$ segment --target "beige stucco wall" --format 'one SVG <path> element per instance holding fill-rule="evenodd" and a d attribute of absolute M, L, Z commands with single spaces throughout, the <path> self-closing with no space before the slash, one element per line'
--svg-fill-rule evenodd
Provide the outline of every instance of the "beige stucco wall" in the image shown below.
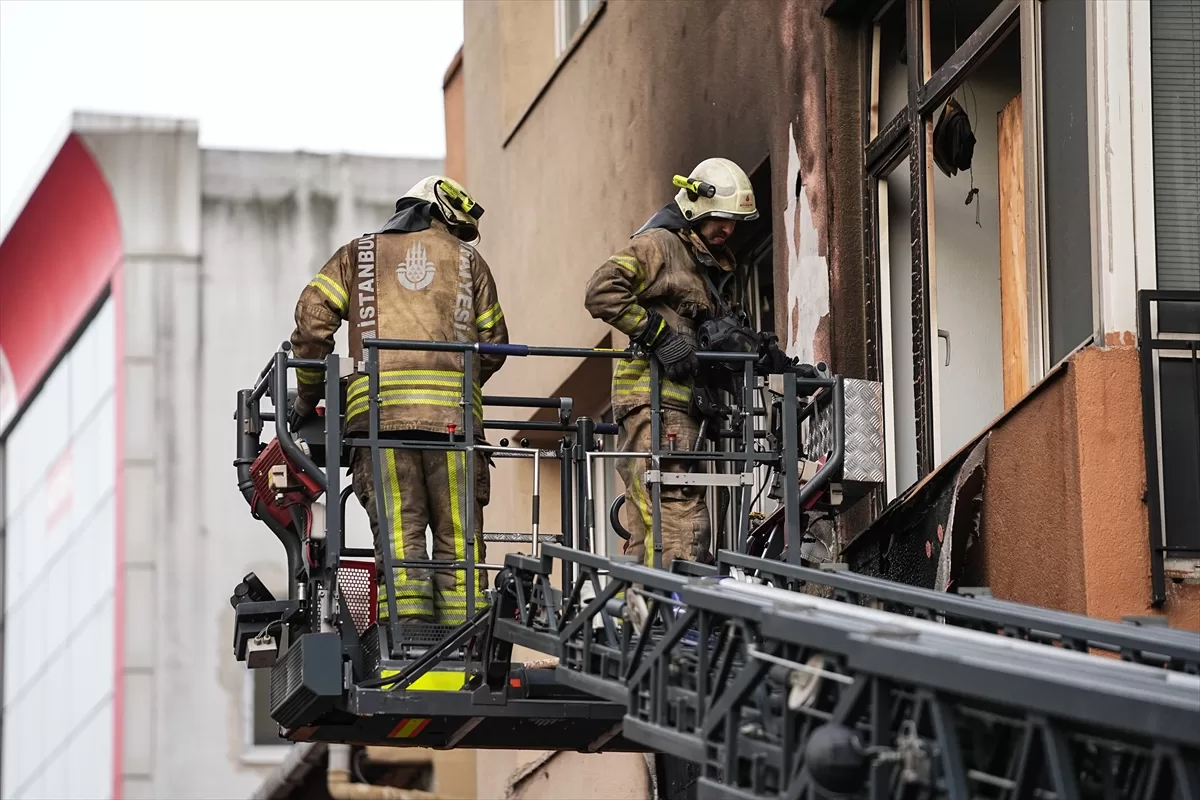
<path fill-rule="evenodd" d="M 543 57 L 520 59 L 519 55 L 546 45 L 553 32 L 538 25 L 514 32 L 508 20 L 523 6 L 551 7 L 536 0 L 509 0 L 503 3 L 475 2 L 465 5 L 464 71 L 467 179 L 470 188 L 488 210 L 480 249 L 494 269 L 513 341 L 593 347 L 609 329 L 583 311 L 583 288 L 592 272 L 674 193 L 670 177 L 715 154 L 732 158 L 750 172 L 771 157 L 775 215 L 771 221 L 777 242 L 779 282 L 803 263 L 828 297 L 829 222 L 825 112 L 827 87 L 823 77 L 826 26 L 820 19 L 816 0 L 758 4 L 661 2 L 645 3 L 610 0 L 506 144 L 511 127 L 509 76 L 521 65 L 537 62 L 540 81 L 550 78 L 551 69 Z M 542 394 L 552 392 L 574 368 L 574 364 L 514 359 L 494 380 L 488 391 Z M 820 316 L 796 326 L 780 325 L 780 329 L 818 329 Z M 532 100 L 522 71 L 520 96 Z M 857 202 L 841 217 L 854 223 Z M 797 204 L 798 182 L 804 196 L 803 210 Z M 812 334 L 803 347 L 813 349 Z"/>

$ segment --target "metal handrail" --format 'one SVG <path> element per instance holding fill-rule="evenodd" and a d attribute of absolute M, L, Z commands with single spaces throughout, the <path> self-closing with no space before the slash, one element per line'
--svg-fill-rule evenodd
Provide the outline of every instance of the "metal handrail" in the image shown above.
<path fill-rule="evenodd" d="M 248 476 L 258 443 L 245 429 L 244 419 L 276 421 L 276 436 L 290 463 L 337 502 L 325 516 L 324 549 L 318 589 L 324 588 L 322 619 L 331 619 L 339 563 L 349 553 L 344 543 L 345 503 L 352 490 L 341 488 L 340 455 L 346 447 L 369 449 L 378 476 L 382 449 L 463 451 L 468 460 L 463 490 L 467 498 L 474 497 L 476 451 L 507 457 L 532 458 L 535 463 L 535 483 L 540 490 L 540 460 L 551 457 L 560 462 L 562 481 L 562 542 L 590 552 L 595 525 L 591 486 L 590 458 L 602 455 L 595 452 L 594 435 L 617 433 L 616 424 L 598 423 L 584 416 L 570 421 L 571 398 L 483 397 L 481 405 L 559 409 L 559 421 L 486 420 L 475 411 L 474 358 L 464 358 L 460 402 L 462 426 L 451 429 L 449 441 L 418 441 L 400 436 L 381 437 L 379 351 L 414 351 L 526 357 L 621 359 L 641 355 L 633 350 L 379 339 L 363 340 L 363 359 L 357 369 L 369 379 L 367 436 L 344 437 L 340 357 L 333 353 L 323 360 L 291 358 L 289 342 L 283 344 L 260 374 L 253 389 L 239 394 L 238 418 L 245 441 L 239 447 L 239 479 L 248 500 L 254 495 Z M 750 420 L 744 420 L 739 452 L 668 451 L 654 445 L 647 454 L 656 470 L 662 457 L 743 462 L 746 470 L 762 463 L 782 463 L 785 480 L 789 527 L 799 528 L 799 510 L 808 497 L 841 467 L 843 452 L 843 396 L 841 378 L 803 378 L 785 372 L 784 453 L 767 455 L 754 449 L 757 432 Z M 299 367 L 324 373 L 325 469 L 320 467 L 287 425 L 287 371 Z M 818 405 L 833 404 L 836 448 L 815 478 L 797 491 L 793 461 L 798 458 L 800 408 L 797 395 L 801 392 L 818 395 L 805 411 L 810 412 Z M 475 564 L 475 504 L 467 501 L 463 523 L 467 538 L 464 560 L 452 562 L 428 561 L 431 568 L 451 567 L 465 573 L 469 588 L 466 597 L 468 619 L 475 613 L 476 570 L 485 566 Z M 485 445 L 477 434 L 497 430 L 547 430 L 564 434 L 557 450 Z M 763 412 L 753 401 L 757 353 L 698 352 L 699 361 L 740 363 L 746 379 L 739 411 L 744 416 Z M 650 358 L 650 378 L 652 442 L 661 442 L 662 401 L 660 364 Z M 661 565 L 661 486 L 656 482 L 652 489 L 653 539 L 656 565 Z M 533 553 L 540 551 L 540 491 L 535 491 L 531 518 Z M 291 542 L 277 530 L 292 560 L 302 560 L 303 542 L 298 535 Z M 386 584 L 390 619 L 397 619 L 393 581 Z M 318 577 L 305 565 L 289 565 L 294 579 L 302 572 L 310 579 Z M 263 396 L 270 396 L 275 405 L 274 414 L 257 409 Z M 384 568 L 391 575 L 397 566 L 388 551 L 383 553 Z M 748 516 L 742 523 L 737 542 L 744 545 L 748 532 Z M 573 541 L 574 517 L 578 517 L 579 541 Z M 577 491 L 572 493 L 572 469 L 576 469 Z M 570 497 L 574 493 L 578 506 L 573 516 Z M 562 575 L 563 589 L 568 588 L 571 575 Z M 741 504 L 749 508 L 749 496 Z"/>
<path fill-rule="evenodd" d="M 1155 381 L 1155 356 L 1165 351 L 1190 352 L 1196 404 L 1200 409 L 1200 334 L 1193 338 L 1172 338 L 1162 336 L 1163 331 L 1153 324 L 1152 304 L 1167 303 L 1194 304 L 1200 315 L 1200 291 L 1140 290 L 1138 294 L 1138 336 L 1143 419 L 1143 429 L 1151 575 L 1151 606 L 1159 609 L 1166 601 L 1165 563 L 1168 551 L 1200 556 L 1200 550 L 1168 546 L 1164 517 L 1162 478 L 1159 467 L 1159 427 L 1161 423 L 1157 398 L 1161 389 L 1161 380 Z M 1200 469 L 1197 473 L 1197 492 L 1200 497 Z M 1195 450 L 1200 454 L 1200 427 Z"/>

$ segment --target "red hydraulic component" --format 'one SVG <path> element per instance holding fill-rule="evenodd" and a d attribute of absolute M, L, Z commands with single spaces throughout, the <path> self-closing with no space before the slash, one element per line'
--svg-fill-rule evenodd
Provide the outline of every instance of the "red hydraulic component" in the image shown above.
<path fill-rule="evenodd" d="M 305 521 L 305 530 L 297 532 L 304 536 L 308 536 L 312 520 L 311 505 L 321 494 L 323 490 L 315 480 L 294 467 L 287 459 L 277 437 L 271 441 L 255 460 L 250 469 L 256 499 L 270 516 L 283 527 L 293 527 L 292 508 L 299 505 Z"/>

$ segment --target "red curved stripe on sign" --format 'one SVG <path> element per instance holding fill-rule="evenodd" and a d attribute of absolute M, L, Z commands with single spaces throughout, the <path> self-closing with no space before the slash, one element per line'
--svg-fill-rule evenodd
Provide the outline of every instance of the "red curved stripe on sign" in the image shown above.
<path fill-rule="evenodd" d="M 48 370 L 108 282 L 122 255 L 122 238 L 116 205 L 104 176 L 78 135 L 70 135 L 0 246 L 0 348 L 11 375 L 13 395 L 9 399 L 19 409 Z"/>

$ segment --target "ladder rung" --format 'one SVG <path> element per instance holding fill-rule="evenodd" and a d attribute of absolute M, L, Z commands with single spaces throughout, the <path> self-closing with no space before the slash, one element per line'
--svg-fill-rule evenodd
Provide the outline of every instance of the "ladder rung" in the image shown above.
<path fill-rule="evenodd" d="M 532 543 L 532 533 L 487 532 L 483 532 L 483 539 L 485 542 L 506 543 Z M 556 544 L 561 542 L 562 537 L 561 534 L 539 534 L 539 542 Z"/>

